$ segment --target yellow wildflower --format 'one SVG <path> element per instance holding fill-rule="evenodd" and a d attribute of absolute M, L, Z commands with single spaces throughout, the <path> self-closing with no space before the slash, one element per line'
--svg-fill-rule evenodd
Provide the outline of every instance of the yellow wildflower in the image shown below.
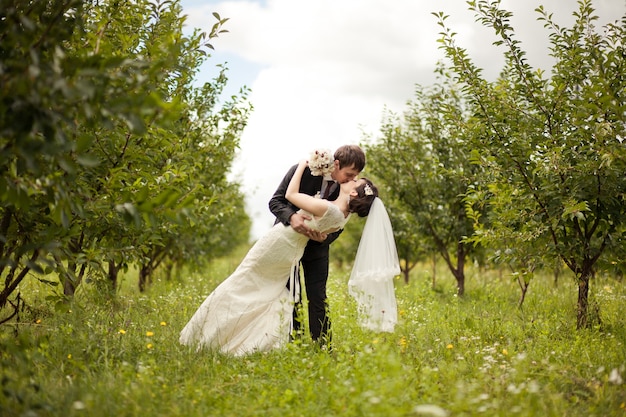
<path fill-rule="evenodd" d="M 147 337 L 151 337 L 155 334 L 151 331 L 147 331 L 146 334 Z"/>
<path fill-rule="evenodd" d="M 122 334 L 126 334 L 126 331 L 123 329 L 119 329 L 118 333 L 124 335 Z"/>
<path fill-rule="evenodd" d="M 451 344 L 449 344 L 445 347 L 448 349 L 453 349 L 453 345 Z"/>

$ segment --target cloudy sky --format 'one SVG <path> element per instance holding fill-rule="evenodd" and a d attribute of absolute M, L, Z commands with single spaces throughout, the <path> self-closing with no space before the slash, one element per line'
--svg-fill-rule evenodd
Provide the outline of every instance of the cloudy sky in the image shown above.
<path fill-rule="evenodd" d="M 241 183 L 246 194 L 247 211 L 253 220 L 252 238 L 256 239 L 274 223 L 267 203 L 287 169 L 315 148 L 334 149 L 343 144 L 359 144 L 368 135 L 376 138 L 384 110 L 403 112 L 406 101 L 412 99 L 415 84 L 427 85 L 433 82 L 435 65 L 443 58 L 437 42 L 440 30 L 433 12 L 443 12 L 448 16 L 447 25 L 457 33 L 456 39 L 490 78 L 496 76 L 502 65 L 502 51 L 491 44 L 494 39 L 489 30 L 476 23 L 464 0 L 181 0 L 189 27 L 209 31 L 214 22 L 213 11 L 230 20 L 224 26 L 228 31 L 212 42 L 215 49 L 197 81 L 206 82 L 217 74 L 216 64 L 228 63 L 229 94 L 235 93 L 244 85 L 251 89 L 250 101 L 255 108 L 242 137 L 241 149 L 231 176 Z M 547 32 L 534 9 L 541 4 L 553 14 L 558 24 L 569 25 L 573 20 L 572 13 L 578 10 L 578 0 L 501 0 L 502 7 L 514 13 L 511 22 L 532 66 L 548 70 L 550 66 Z M 626 0 L 593 0 L 599 27 L 626 14 Z"/>

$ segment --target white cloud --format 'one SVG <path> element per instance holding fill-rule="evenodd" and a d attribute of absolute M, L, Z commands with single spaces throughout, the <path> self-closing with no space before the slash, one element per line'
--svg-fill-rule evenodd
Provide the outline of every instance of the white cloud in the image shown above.
<path fill-rule="evenodd" d="M 229 32 L 212 41 L 215 48 L 213 63 L 220 63 L 220 53 L 239 58 L 228 66 L 252 91 L 250 99 L 255 109 L 242 137 L 240 154 L 234 170 L 247 195 L 248 212 L 253 219 L 253 238 L 259 237 L 274 221 L 266 204 L 287 169 L 315 147 L 335 148 L 343 144 L 360 142 L 363 138 L 362 130 L 375 136 L 385 107 L 399 112 L 413 95 L 415 84 L 427 85 L 435 80 L 433 69 L 442 56 L 437 41 L 441 29 L 432 13 L 442 11 L 451 17 L 445 22 L 458 34 L 456 38 L 488 76 L 495 76 L 500 69 L 502 52 L 491 45 L 494 37 L 476 21 L 465 0 L 307 0 L 225 1 L 183 0 L 188 26 L 208 29 L 214 22 L 212 11 L 230 19 L 225 25 Z M 547 33 L 534 10 L 541 3 L 565 24 L 572 23 L 571 13 L 579 8 L 576 0 L 504 0 L 501 5 L 515 13 L 512 22 L 533 66 L 548 69 L 549 64 Z M 625 13 L 626 5 L 610 0 L 600 0 L 593 3 L 601 19 L 600 25 Z M 233 65 L 246 62 L 252 63 L 250 73 Z"/>

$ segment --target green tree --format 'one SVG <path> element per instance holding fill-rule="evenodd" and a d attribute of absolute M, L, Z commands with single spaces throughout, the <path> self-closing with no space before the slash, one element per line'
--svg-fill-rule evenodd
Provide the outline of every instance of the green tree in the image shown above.
<path fill-rule="evenodd" d="M 603 254 L 617 251 L 624 240 L 626 149 L 623 143 L 626 129 L 625 84 L 626 56 L 623 43 L 626 33 L 626 16 L 598 32 L 593 24 L 597 20 L 590 0 L 584 0 L 575 14 L 576 21 L 571 28 L 560 27 L 542 7 L 538 8 L 539 18 L 549 30 L 550 51 L 556 62 L 548 79 L 542 71 L 531 68 L 510 24 L 511 13 L 500 8 L 499 2 L 477 1 L 468 2 L 480 23 L 493 29 L 499 39 L 496 44 L 505 48 L 505 68 L 496 82 L 487 82 L 464 50 L 455 43 L 452 31 L 446 26 L 444 14 L 438 14 L 442 30 L 441 41 L 456 78 L 463 86 L 467 99 L 474 107 L 475 120 L 482 131 L 472 143 L 474 162 L 484 167 L 485 176 L 470 200 L 470 214 L 475 207 L 489 207 L 486 217 L 473 212 L 477 230 L 472 240 L 496 248 L 504 243 L 516 248 L 512 255 L 530 264 L 541 264 L 558 257 L 574 272 L 578 285 L 577 328 L 592 326 L 600 319 L 596 308 L 589 309 L 589 290 L 596 263 Z"/>
<path fill-rule="evenodd" d="M 467 144 L 471 131 L 464 122 L 466 115 L 462 100 L 452 86 L 444 84 L 427 89 L 417 87 L 415 99 L 409 103 L 402 119 L 390 114 L 382 125 L 382 138 L 366 148 L 370 166 L 376 177 L 383 181 L 394 202 L 394 230 L 399 239 L 400 254 L 404 257 L 407 253 L 419 254 L 420 250 L 411 247 L 421 245 L 426 248 L 433 248 L 443 259 L 456 280 L 458 294 L 463 295 L 465 288 L 465 262 L 476 247 L 464 239 L 473 233 L 472 222 L 466 215 L 464 199 L 469 186 L 473 184 L 473 176 L 476 169 L 470 162 Z"/>
<path fill-rule="evenodd" d="M 108 279 L 113 289 L 118 271 L 134 263 L 140 266 L 144 281 L 164 259 L 173 258 L 179 262 L 202 251 L 187 245 L 184 253 L 177 244 L 185 234 L 214 235 L 214 240 L 186 240 L 196 245 L 214 243 L 209 249 L 224 250 L 231 234 L 220 225 L 229 224 L 235 231 L 250 224 L 243 212 L 239 186 L 225 180 L 250 108 L 246 101 L 247 89 L 223 104 L 218 101 L 226 81 L 225 68 L 214 81 L 196 89 L 192 82 L 211 45 L 205 42 L 217 36 L 226 20 L 219 18 L 209 34 L 198 31 L 191 36 L 181 34 L 184 21 L 178 1 L 151 2 L 147 1 L 90 2 L 76 0 L 34 1 L 0 0 L 0 45 L 2 86 L 0 105 L 0 153 L 0 272 L 5 284 L 0 295 L 0 308 L 5 306 L 11 293 L 29 273 L 58 272 L 66 294 L 73 294 L 84 276 Z M 230 200 L 219 199 L 226 194 Z"/>
<path fill-rule="evenodd" d="M 403 210 L 401 205 L 392 200 L 385 200 L 386 205 L 390 218 L 394 232 L 398 256 L 401 261 L 400 266 L 405 284 L 409 283 L 410 272 L 417 266 L 420 261 L 424 261 L 429 256 L 437 251 L 429 245 L 429 241 L 425 240 L 421 235 L 415 233 L 414 226 L 417 222 L 411 212 Z"/>

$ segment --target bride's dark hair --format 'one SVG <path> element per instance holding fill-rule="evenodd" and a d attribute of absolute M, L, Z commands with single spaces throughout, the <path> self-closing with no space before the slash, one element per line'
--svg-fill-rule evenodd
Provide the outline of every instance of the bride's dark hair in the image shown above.
<path fill-rule="evenodd" d="M 369 213 L 372 203 L 378 195 L 378 188 L 367 178 L 359 178 L 365 181 L 365 183 L 358 186 L 355 190 L 358 194 L 358 196 L 351 199 L 349 203 L 349 211 L 356 214 L 360 217 L 366 217 Z M 366 187 L 370 190 L 366 194 Z"/>

